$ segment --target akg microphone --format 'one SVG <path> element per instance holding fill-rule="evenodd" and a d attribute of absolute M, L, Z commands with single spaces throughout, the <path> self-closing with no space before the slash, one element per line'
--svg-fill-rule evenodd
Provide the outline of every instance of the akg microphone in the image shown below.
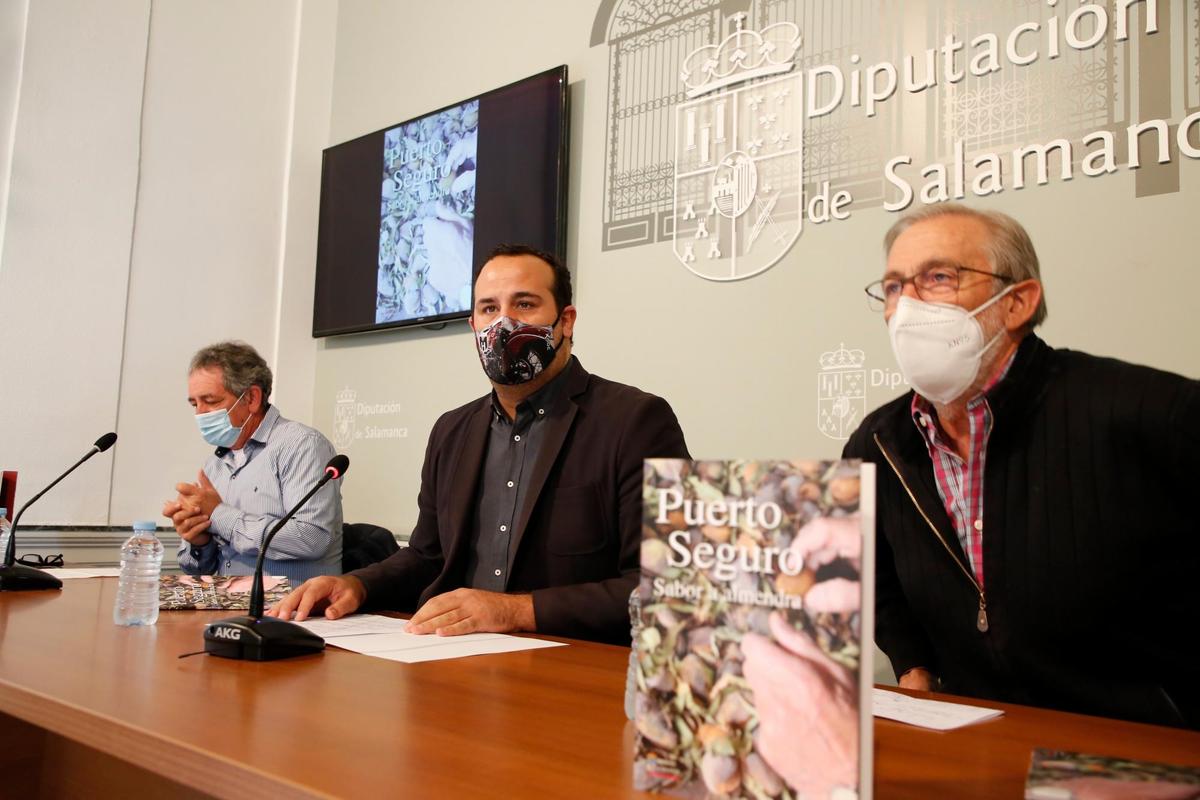
<path fill-rule="evenodd" d="M 3 565 L 0 569 L 0 591 L 11 590 L 60 589 L 62 584 L 60 580 L 41 570 L 15 563 L 16 555 L 16 531 L 21 517 L 24 511 L 88 459 L 111 448 L 118 438 L 114 431 L 99 437 L 89 451 L 56 479 L 24 504 L 13 519 L 12 530 L 4 557 Z"/>
<path fill-rule="evenodd" d="M 348 469 L 349 461 L 347 456 L 338 454 L 329 461 L 320 480 L 271 530 L 263 540 L 259 550 L 250 598 L 248 615 L 229 618 L 212 623 L 206 627 L 204 634 L 206 652 L 224 658 L 264 661 L 291 657 L 321 651 L 324 647 L 324 640 L 297 624 L 272 617 L 264 617 L 263 563 L 269 544 L 282 527 L 328 482 L 342 477 Z"/>

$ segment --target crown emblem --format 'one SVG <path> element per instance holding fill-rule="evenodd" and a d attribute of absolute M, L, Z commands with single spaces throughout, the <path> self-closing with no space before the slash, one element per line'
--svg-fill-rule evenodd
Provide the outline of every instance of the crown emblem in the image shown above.
<path fill-rule="evenodd" d="M 357 397 L 357 392 L 348 387 L 336 393 L 336 401 L 338 404 L 349 403 L 354 403 Z"/>
<path fill-rule="evenodd" d="M 738 12 L 733 18 L 737 29 L 718 44 L 702 46 L 693 51 L 684 59 L 680 76 L 686 87 L 686 96 L 690 99 L 729 85 L 755 78 L 789 72 L 795 65 L 794 58 L 801 45 L 801 34 L 798 26 L 791 22 L 781 22 L 769 25 L 760 32 L 741 28 L 747 14 Z"/>
<path fill-rule="evenodd" d="M 822 370 L 840 370 L 861 368 L 865 363 L 865 353 L 861 350 L 847 350 L 842 343 L 838 350 L 826 352 L 820 356 L 819 361 Z"/>

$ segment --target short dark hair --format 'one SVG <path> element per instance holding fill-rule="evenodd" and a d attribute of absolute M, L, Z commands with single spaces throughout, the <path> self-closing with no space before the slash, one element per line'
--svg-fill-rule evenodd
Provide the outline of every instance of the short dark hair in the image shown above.
<path fill-rule="evenodd" d="M 551 289 L 559 314 L 566 307 L 572 304 L 573 299 L 571 277 L 569 270 L 554 254 L 528 245 L 506 243 L 497 245 L 484 260 L 476 274 L 476 279 L 485 264 L 496 257 L 529 255 L 533 256 L 544 262 L 551 268 L 553 280 Z"/>
<path fill-rule="evenodd" d="M 200 369 L 215 367 L 221 369 L 224 387 L 232 394 L 239 396 L 243 394 L 252 386 L 257 385 L 262 391 L 264 409 L 272 391 L 273 383 L 272 372 L 265 361 L 251 345 L 240 341 L 225 341 L 208 346 L 197 351 L 190 362 L 188 370 L 188 375 Z"/>

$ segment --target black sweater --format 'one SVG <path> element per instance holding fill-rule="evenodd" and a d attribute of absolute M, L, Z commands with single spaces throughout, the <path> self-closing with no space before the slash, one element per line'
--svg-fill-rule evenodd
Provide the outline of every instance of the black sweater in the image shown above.
<path fill-rule="evenodd" d="M 1195 728 L 1200 727 L 1200 671 L 1193 655 L 1195 626 L 1200 613 L 1200 524 L 1192 491 L 1200 474 L 1200 382 L 1157 370 L 1067 350 L 1054 350 L 1031 334 L 1021 344 L 1007 377 L 988 394 L 995 420 L 988 445 L 985 483 L 983 545 L 987 631 L 979 631 L 981 595 L 965 567 L 966 559 L 938 493 L 927 448 L 910 415 L 911 392 L 873 412 L 851 438 L 843 454 L 878 464 L 876 639 L 898 674 L 921 665 L 941 677 L 946 692 L 1119 718 Z"/>

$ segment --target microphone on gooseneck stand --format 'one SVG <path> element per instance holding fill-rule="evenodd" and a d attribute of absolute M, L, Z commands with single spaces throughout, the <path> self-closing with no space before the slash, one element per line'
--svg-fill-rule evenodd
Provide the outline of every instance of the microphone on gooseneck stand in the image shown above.
<path fill-rule="evenodd" d="M 62 587 L 61 580 L 41 570 L 16 563 L 16 531 L 21 517 L 25 510 L 86 461 L 95 455 L 111 448 L 118 438 L 114 431 L 100 437 L 86 454 L 51 483 L 24 504 L 13 519 L 11 533 L 0 571 L 0 591 L 19 590 L 58 589 Z"/>
<path fill-rule="evenodd" d="M 300 510 L 310 498 L 328 482 L 340 478 L 348 470 L 349 460 L 347 456 L 338 454 L 329 461 L 320 480 L 271 530 L 264 539 L 259 549 L 250 598 L 248 615 L 229 618 L 209 624 L 204 631 L 205 649 L 207 653 L 225 658 L 260 661 L 281 659 L 321 651 L 324 647 L 324 640 L 297 624 L 280 619 L 264 616 L 263 564 L 269 544 L 282 527 Z"/>

